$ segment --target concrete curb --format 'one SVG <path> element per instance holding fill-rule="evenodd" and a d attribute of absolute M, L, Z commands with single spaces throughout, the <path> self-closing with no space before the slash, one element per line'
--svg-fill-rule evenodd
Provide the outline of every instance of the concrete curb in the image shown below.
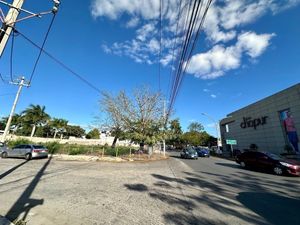
<path fill-rule="evenodd" d="M 0 225 L 14 225 L 14 224 L 4 217 L 0 215 Z"/>

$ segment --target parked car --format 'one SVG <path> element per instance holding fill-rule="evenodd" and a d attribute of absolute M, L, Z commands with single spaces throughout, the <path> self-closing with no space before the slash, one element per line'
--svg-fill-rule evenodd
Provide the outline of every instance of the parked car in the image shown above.
<path fill-rule="evenodd" d="M 210 157 L 210 153 L 209 149 L 208 149 L 201 147 L 196 147 L 195 150 L 197 151 L 198 157 Z"/>
<path fill-rule="evenodd" d="M 8 148 L 4 142 L 0 142 L 0 154 L 4 151 L 8 150 Z"/>
<path fill-rule="evenodd" d="M 198 155 L 196 150 L 190 147 L 191 148 L 187 148 L 183 150 L 180 154 L 181 159 L 182 158 L 191 159 L 198 159 Z"/>
<path fill-rule="evenodd" d="M 277 175 L 288 174 L 299 176 L 300 176 L 300 162 L 295 160 L 285 159 L 277 155 L 265 152 L 253 152 L 249 151 L 251 152 L 245 152 L 240 155 L 237 155 L 236 160 L 236 162 L 240 164 L 242 168 L 243 167 L 255 168 L 258 169 L 271 171 Z"/>
<path fill-rule="evenodd" d="M 47 158 L 48 156 L 48 149 L 45 147 L 41 145 L 24 144 L 22 145 L 18 145 L 14 147 L 11 149 L 7 148 L 2 150 L 4 151 L 1 152 L 1 157 L 4 158 L 11 157 L 24 158 L 27 160 L 29 160 L 33 158 Z"/>

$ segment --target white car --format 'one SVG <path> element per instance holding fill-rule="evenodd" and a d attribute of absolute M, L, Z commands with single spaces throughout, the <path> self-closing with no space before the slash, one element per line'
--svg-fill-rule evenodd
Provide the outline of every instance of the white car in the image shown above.
<path fill-rule="evenodd" d="M 22 158 L 26 158 L 24 159 L 29 160 L 33 158 L 47 158 L 48 156 L 48 149 L 45 147 L 41 145 L 37 145 L 27 144 L 18 145 L 10 149 L 7 147 L 2 142 L 3 146 L 2 148 L 1 146 L 1 152 L 0 150 L 1 156 L 2 158 L 13 157 Z"/>

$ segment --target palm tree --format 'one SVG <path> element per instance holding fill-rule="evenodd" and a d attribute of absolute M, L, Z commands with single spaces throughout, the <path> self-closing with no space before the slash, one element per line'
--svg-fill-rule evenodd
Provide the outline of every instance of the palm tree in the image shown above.
<path fill-rule="evenodd" d="M 41 126 L 47 123 L 47 122 L 50 118 L 50 117 L 45 111 L 45 106 L 35 105 L 31 104 L 29 107 L 22 112 L 23 116 L 24 122 L 28 123 L 33 126 L 32 129 L 30 137 L 33 137 L 34 134 L 37 126 Z"/>
<path fill-rule="evenodd" d="M 56 138 L 57 133 L 61 133 L 61 139 L 64 131 L 65 133 L 66 129 L 67 126 L 68 122 L 68 121 L 64 119 L 53 118 L 51 122 L 50 121 L 51 126 L 54 131 L 54 135 L 53 138 Z"/>

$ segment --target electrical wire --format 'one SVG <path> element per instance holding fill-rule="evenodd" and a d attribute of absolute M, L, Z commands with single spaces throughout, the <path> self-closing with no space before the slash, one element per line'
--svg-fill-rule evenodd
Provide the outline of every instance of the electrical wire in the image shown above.
<path fill-rule="evenodd" d="M 162 0 L 160 0 L 159 15 L 160 19 L 159 20 L 159 40 L 160 38 L 159 45 L 159 53 L 158 70 L 158 79 L 159 93 L 161 90 L 161 63 L 162 47 Z"/>
<path fill-rule="evenodd" d="M 8 81 L 6 81 L 3 77 L 1 73 L 0 74 L 0 80 L 4 83 L 8 83 Z"/>
<path fill-rule="evenodd" d="M 185 60 L 184 70 L 183 68 L 182 73 L 183 74 L 180 79 L 178 83 L 178 86 L 175 93 L 174 92 L 172 104 L 174 104 L 174 102 L 180 88 L 180 86 L 182 82 L 183 76 L 190 61 L 192 53 L 195 47 L 196 43 L 198 39 L 199 33 L 201 29 L 205 18 L 209 7 L 212 1 L 210 0 L 209 0 L 206 8 L 198 27 L 193 44 L 190 51 L 189 55 L 187 59 L 188 59 L 187 61 Z M 202 4 L 201 7 L 202 9 Z M 172 108 L 172 105 L 171 106 Z"/>
<path fill-rule="evenodd" d="M 179 69 L 181 74 L 180 75 L 178 79 L 177 87 L 173 96 L 174 100 L 172 101 L 175 101 L 177 95 L 182 82 L 182 80 L 184 76 L 186 69 L 187 61 L 189 62 L 192 53 L 194 49 L 195 44 L 197 40 L 198 32 L 197 32 L 195 36 L 195 38 L 193 42 L 192 47 L 191 46 L 187 59 L 186 57 L 186 53 L 187 55 L 188 48 L 185 49 L 184 56 L 185 60 L 181 62 L 180 69 Z M 203 1 L 201 1 L 199 5 L 197 7 L 195 17 L 193 18 L 192 27 L 190 31 L 188 39 L 188 43 L 190 43 L 190 42 L 192 35 L 194 29 L 197 22 L 196 17 L 197 19 L 196 15 L 201 12 L 202 6 Z M 181 68 L 184 66 L 184 69 Z M 199 30 L 198 28 L 197 31 Z"/>
<path fill-rule="evenodd" d="M 41 48 L 40 46 L 40 50 L 37 58 L 34 65 L 31 75 L 30 74 L 29 85 L 30 85 L 32 81 L 34 75 L 39 61 L 44 48 L 45 44 L 47 40 L 51 29 L 53 24 L 56 17 L 56 14 L 54 13 L 51 20 L 50 24 L 48 28 L 43 42 Z"/>
<path fill-rule="evenodd" d="M 194 24 L 194 19 L 196 15 L 197 3 L 197 1 L 194 1 L 193 7 L 192 9 L 191 18 L 189 21 L 189 23 L 188 28 L 186 33 L 184 42 L 183 47 L 183 51 L 180 58 L 179 65 L 176 72 L 175 79 L 173 86 L 173 88 L 171 94 L 172 94 L 169 102 L 170 106 L 171 107 L 172 107 L 175 97 L 176 89 L 177 91 L 179 81 L 181 76 L 182 76 L 182 65 L 184 61 L 187 49 L 189 45 L 191 34 Z"/>
<path fill-rule="evenodd" d="M 15 32 L 13 28 L 12 40 L 11 44 L 10 59 L 10 77 L 12 83 L 13 81 L 13 54 L 14 48 Z"/>
<path fill-rule="evenodd" d="M 172 109 L 177 96 L 181 86 L 184 75 L 189 64 L 199 36 L 201 30 L 206 16 L 209 8 L 212 2 L 212 0 L 208 0 L 202 17 L 200 18 L 201 13 L 203 5 L 203 1 L 197 5 L 197 8 L 193 7 L 192 13 L 189 22 L 189 26 L 186 33 L 185 38 L 183 51 L 182 51 L 176 72 L 175 79 L 172 88 L 172 92 L 171 90 L 169 105 L 166 119 L 166 123 Z M 190 45 L 190 41 L 193 33 L 194 33 L 195 27 L 197 25 L 197 21 L 199 24 L 193 40 L 192 45 Z"/>
<path fill-rule="evenodd" d="M 101 93 L 101 90 L 95 86 L 90 82 L 88 81 L 79 74 L 73 70 L 61 61 L 52 55 L 44 49 L 41 48 L 41 47 L 31 40 L 25 35 L 18 30 L 15 31 L 19 33 L 18 34 L 30 43 L 35 47 L 39 49 L 40 50 L 51 59 L 62 67 L 73 75 L 75 76 L 91 88 L 100 93 Z"/>
<path fill-rule="evenodd" d="M 183 29 L 181 30 L 184 32 L 188 32 L 187 27 L 189 19 L 189 16 L 191 11 L 192 1 L 189 1 L 188 7 L 187 9 L 186 16 Z M 176 64 L 179 65 L 181 56 L 182 56 L 184 49 L 184 43 L 186 42 L 182 42 L 180 49 L 180 53 L 177 58 L 176 60 Z M 176 74 L 175 76 L 177 70 L 174 70 L 174 74 L 172 78 L 172 85 L 170 94 L 170 98 L 171 100 L 172 93 L 175 87 L 175 78 Z M 183 35 L 185 36 L 188 34 Z M 178 65 L 177 68 L 178 70 Z"/>
<path fill-rule="evenodd" d="M 169 88 L 170 90 L 171 81 L 171 79 L 173 84 L 172 76 L 173 77 L 172 75 L 175 61 L 175 49 L 177 45 L 178 31 L 180 16 L 181 14 L 182 0 L 180 0 L 178 13 L 177 16 L 177 21 L 175 33 L 174 38 L 175 36 L 172 52 L 172 60 L 170 74 L 168 83 L 168 87 L 167 89 L 168 91 L 167 96 L 170 94 L 169 91 L 170 93 Z"/>

